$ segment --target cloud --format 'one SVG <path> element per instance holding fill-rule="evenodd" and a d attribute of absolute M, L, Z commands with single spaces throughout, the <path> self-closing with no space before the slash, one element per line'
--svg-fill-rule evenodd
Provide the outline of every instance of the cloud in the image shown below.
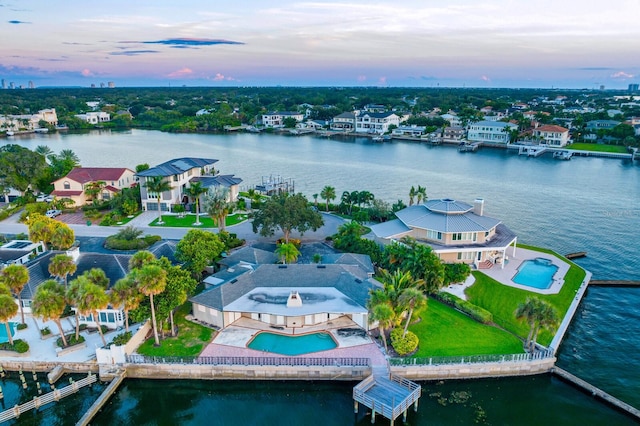
<path fill-rule="evenodd" d="M 167 75 L 167 77 L 172 78 L 176 78 L 188 76 L 194 73 L 193 72 L 192 70 L 186 67 L 182 68 L 182 69 L 172 72 Z"/>
<path fill-rule="evenodd" d="M 480 80 L 487 82 L 490 82 L 491 80 L 488 76 L 484 75 L 483 74 L 480 78 Z"/>
<path fill-rule="evenodd" d="M 87 43 L 73 42 L 64 42 L 61 44 L 66 45 L 78 45 L 85 46 L 89 46 L 92 44 Z"/>
<path fill-rule="evenodd" d="M 173 46 L 204 46 L 224 44 L 231 45 L 242 45 L 246 43 L 234 41 L 221 39 L 190 38 L 175 38 L 173 39 L 168 39 L 152 41 L 142 41 L 142 43 L 147 44 L 159 44 Z"/>
<path fill-rule="evenodd" d="M 9 20 L 8 23 L 13 24 L 31 24 L 31 22 L 22 21 L 16 20 Z"/>
<path fill-rule="evenodd" d="M 226 76 L 221 73 L 216 73 L 215 76 L 207 78 L 214 81 L 239 81 L 234 78 L 229 76 Z"/>
<path fill-rule="evenodd" d="M 81 71 L 81 75 L 85 77 L 93 76 L 93 73 L 88 69 L 86 68 Z"/>
<path fill-rule="evenodd" d="M 358 75 L 357 77 L 357 81 L 359 82 L 363 82 L 367 80 L 367 79 L 366 75 Z"/>
<path fill-rule="evenodd" d="M 124 50 L 126 51 L 116 52 L 111 52 L 110 55 L 115 56 L 136 56 L 146 54 L 155 53 L 159 53 L 159 51 L 153 50 Z"/>
<path fill-rule="evenodd" d="M 607 67 L 580 67 L 582 68 L 577 68 L 578 70 L 589 71 L 601 71 L 612 70 L 615 68 Z"/>
<path fill-rule="evenodd" d="M 618 79 L 618 78 L 623 79 L 632 78 L 635 76 L 632 74 L 630 74 L 623 71 L 619 71 L 610 75 L 611 78 Z"/>
<path fill-rule="evenodd" d="M 378 80 L 377 85 L 380 86 L 386 86 L 388 85 L 387 81 L 387 77 L 385 76 L 381 76 Z"/>

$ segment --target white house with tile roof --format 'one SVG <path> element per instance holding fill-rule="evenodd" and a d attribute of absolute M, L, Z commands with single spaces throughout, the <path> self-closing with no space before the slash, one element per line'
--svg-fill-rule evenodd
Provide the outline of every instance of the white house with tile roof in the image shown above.
<path fill-rule="evenodd" d="M 476 199 L 473 205 L 451 199 L 438 199 L 411 206 L 396 212 L 397 219 L 371 226 L 371 229 L 380 243 L 387 244 L 400 240 L 404 237 L 410 237 L 421 243 L 429 245 L 444 263 L 456 263 L 461 262 L 475 265 L 479 267 L 489 267 L 496 263 L 503 264 L 507 254 L 507 248 L 512 247 L 512 256 L 515 252 L 517 237 L 501 220 L 484 215 L 484 199 Z"/>
<path fill-rule="evenodd" d="M 569 130 L 561 126 L 555 125 L 543 125 L 533 130 L 533 135 L 541 140 L 541 142 L 553 147 L 563 147 L 567 145 L 569 141 Z"/>

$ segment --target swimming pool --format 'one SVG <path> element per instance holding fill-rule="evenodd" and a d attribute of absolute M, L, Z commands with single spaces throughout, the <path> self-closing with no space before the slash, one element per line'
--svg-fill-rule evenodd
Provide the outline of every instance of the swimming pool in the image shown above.
<path fill-rule="evenodd" d="M 0 343 L 5 343 L 9 341 L 7 334 L 6 327 L 4 324 L 0 324 Z M 9 322 L 9 326 L 11 330 L 12 336 L 13 337 L 15 336 L 17 324 L 16 322 Z"/>
<path fill-rule="evenodd" d="M 546 289 L 550 288 L 553 281 L 553 277 L 559 268 L 549 259 L 541 258 L 537 258 L 524 261 L 520 266 L 517 273 L 512 279 L 513 282 L 526 286 L 538 289 Z"/>
<path fill-rule="evenodd" d="M 296 336 L 267 332 L 259 332 L 246 346 L 251 349 L 270 352 L 289 356 L 293 356 L 328 350 L 336 348 L 337 344 L 330 334 L 325 332 L 320 332 Z"/>

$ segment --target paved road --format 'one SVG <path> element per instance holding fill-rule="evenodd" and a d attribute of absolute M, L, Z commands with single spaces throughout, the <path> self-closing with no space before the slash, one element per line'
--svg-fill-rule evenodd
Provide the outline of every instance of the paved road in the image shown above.
<path fill-rule="evenodd" d="M 155 212 L 144 212 L 129 223 L 147 234 L 158 235 L 163 239 L 174 240 L 179 240 L 192 228 L 149 227 L 149 223 L 157 217 Z M 301 235 L 296 232 L 292 232 L 291 237 L 300 239 L 306 242 L 323 240 L 326 236 L 335 234 L 339 226 L 346 222 L 343 218 L 322 212 L 325 224 L 316 231 L 309 231 Z M 88 226 L 84 224 L 68 224 L 74 231 L 76 236 L 83 237 L 106 237 L 117 233 L 122 227 Z M 277 233 L 272 237 L 261 237 L 253 232 L 251 223 L 247 221 L 227 228 L 227 231 L 237 234 L 239 238 L 249 241 L 264 242 L 272 242 L 283 235 Z M 16 214 L 0 222 L 0 234 L 12 234 L 27 233 L 27 226 L 18 222 L 19 214 Z M 204 228 L 216 233 L 216 228 Z M 64 215 L 59 218 L 64 219 Z"/>

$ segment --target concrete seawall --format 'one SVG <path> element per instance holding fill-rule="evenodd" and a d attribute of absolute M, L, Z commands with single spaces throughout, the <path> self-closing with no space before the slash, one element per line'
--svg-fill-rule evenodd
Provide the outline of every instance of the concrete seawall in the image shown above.
<path fill-rule="evenodd" d="M 457 379 L 467 379 L 516 376 L 524 376 L 542 374 L 550 372 L 554 365 L 556 360 L 555 356 L 543 359 L 531 361 L 498 362 L 460 364 L 430 365 L 419 365 L 393 366 L 390 368 L 391 374 L 399 375 L 411 380 L 434 380 Z"/>
<path fill-rule="evenodd" d="M 0 364 L 6 371 L 25 371 L 48 372 L 59 366 L 67 373 L 89 373 L 87 372 L 97 373 L 99 370 L 98 364 L 94 363 L 78 362 L 65 362 L 31 361 L 11 360 L 1 359 Z"/>

